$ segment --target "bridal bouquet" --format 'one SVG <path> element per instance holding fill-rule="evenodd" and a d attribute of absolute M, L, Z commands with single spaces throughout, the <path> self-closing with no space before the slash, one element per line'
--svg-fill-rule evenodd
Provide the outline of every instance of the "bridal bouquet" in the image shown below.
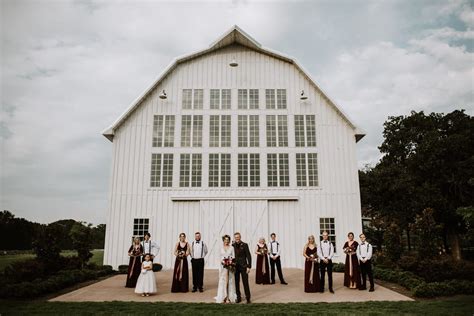
<path fill-rule="evenodd" d="M 183 259 L 185 256 L 185 251 L 179 251 L 178 254 L 178 258 Z"/>
<path fill-rule="evenodd" d="M 232 257 L 231 259 L 230 257 L 228 258 L 224 258 L 222 262 L 223 267 L 227 269 L 232 272 L 236 271 L 235 270 L 235 266 L 236 266 L 234 261 Z"/>
<path fill-rule="evenodd" d="M 267 251 L 265 250 L 267 249 L 263 248 L 258 252 L 262 255 L 265 255 Z"/>
<path fill-rule="evenodd" d="M 355 253 L 355 249 L 352 247 L 348 247 L 344 248 L 344 253 L 346 254 L 350 254 Z"/>

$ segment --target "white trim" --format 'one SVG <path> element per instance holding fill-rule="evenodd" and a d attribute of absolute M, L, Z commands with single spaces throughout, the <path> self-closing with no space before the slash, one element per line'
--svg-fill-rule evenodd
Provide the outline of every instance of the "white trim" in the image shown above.
<path fill-rule="evenodd" d="M 205 201 L 226 200 L 256 200 L 279 201 L 298 201 L 300 196 L 173 196 L 169 198 L 174 202 L 183 201 Z"/>

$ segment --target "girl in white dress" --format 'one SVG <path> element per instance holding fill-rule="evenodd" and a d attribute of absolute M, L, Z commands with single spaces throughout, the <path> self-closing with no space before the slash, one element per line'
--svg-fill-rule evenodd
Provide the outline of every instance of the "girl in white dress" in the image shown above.
<path fill-rule="evenodd" d="M 151 260 L 151 254 L 146 254 L 144 258 L 145 261 L 142 264 L 142 269 L 137 281 L 137 284 L 135 289 L 135 293 L 140 294 L 143 296 L 148 296 L 152 293 L 156 293 L 157 292 L 155 276 L 153 270 L 153 264 Z"/>
<path fill-rule="evenodd" d="M 216 303 L 235 303 L 237 298 L 236 292 L 235 281 L 235 272 L 228 269 L 223 266 L 225 259 L 234 259 L 235 257 L 234 247 L 230 243 L 231 239 L 229 235 L 225 235 L 222 237 L 223 241 L 223 247 L 221 248 L 220 255 L 219 278 L 217 296 L 215 297 Z"/>

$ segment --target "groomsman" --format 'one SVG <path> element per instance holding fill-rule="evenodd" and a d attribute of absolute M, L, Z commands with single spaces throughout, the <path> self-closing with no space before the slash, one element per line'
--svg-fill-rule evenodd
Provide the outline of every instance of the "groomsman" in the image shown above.
<path fill-rule="evenodd" d="M 357 256 L 359 260 L 359 263 L 362 276 L 362 284 L 360 290 L 366 290 L 366 279 L 368 274 L 370 285 L 369 293 L 374 291 L 374 282 L 371 262 L 372 252 L 372 245 L 366 241 L 366 237 L 363 233 L 359 235 L 361 242 L 357 249 Z"/>
<path fill-rule="evenodd" d="M 201 235 L 199 232 L 195 232 L 195 239 L 191 245 L 191 258 L 193 281 L 193 288 L 192 292 L 196 292 L 199 288 L 199 292 L 203 292 L 204 263 L 204 259 L 208 252 L 207 246 L 201 239 Z"/>
<path fill-rule="evenodd" d="M 289 284 L 284 280 L 281 267 L 280 255 L 281 253 L 281 247 L 279 243 L 276 239 L 276 234 L 272 232 L 271 236 L 271 240 L 268 244 L 270 262 L 271 270 L 271 284 L 275 284 L 275 265 L 276 265 L 280 282 L 284 285 L 285 285 Z"/>
<path fill-rule="evenodd" d="M 151 239 L 151 235 L 148 231 L 144 234 L 144 238 L 142 242 L 143 251 L 143 255 L 150 254 L 151 256 L 151 261 L 153 262 L 155 257 L 156 257 L 160 249 L 156 242 L 152 241 Z"/>
<path fill-rule="evenodd" d="M 241 235 L 237 231 L 234 235 L 234 241 L 233 245 L 235 253 L 236 266 L 235 275 L 235 280 L 236 292 L 237 298 L 236 303 L 241 303 L 240 279 L 242 278 L 247 303 L 251 303 L 251 297 L 249 284 L 248 279 L 248 274 L 250 271 L 252 258 L 249 249 L 248 244 L 241 241 Z"/>
<path fill-rule="evenodd" d="M 321 288 L 320 293 L 324 292 L 325 280 L 325 274 L 327 269 L 329 291 L 334 294 L 333 287 L 332 271 L 333 265 L 332 260 L 334 253 L 334 247 L 331 241 L 328 240 L 328 234 L 325 230 L 322 234 L 323 239 L 320 243 L 319 247 L 317 247 L 317 253 L 320 260 L 320 276 L 321 282 L 320 284 Z"/>

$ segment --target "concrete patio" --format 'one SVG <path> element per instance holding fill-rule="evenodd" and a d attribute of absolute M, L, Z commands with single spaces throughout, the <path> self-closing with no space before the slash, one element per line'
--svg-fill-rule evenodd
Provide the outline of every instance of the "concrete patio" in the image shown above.
<path fill-rule="evenodd" d="M 255 285 L 255 270 L 251 271 L 249 277 L 253 303 L 278 303 L 301 302 L 348 302 L 371 301 L 410 301 L 413 299 L 376 284 L 374 292 L 352 290 L 343 286 L 343 273 L 334 273 L 334 286 L 335 294 L 331 294 L 327 290 L 323 293 L 305 293 L 303 289 L 303 271 L 299 269 L 284 269 L 284 274 L 288 285 L 282 285 L 277 282 L 275 285 Z M 80 302 L 93 301 L 134 301 L 153 302 L 162 301 L 201 302 L 212 303 L 217 292 L 217 270 L 205 270 L 204 293 L 171 293 L 172 270 L 155 272 L 158 288 L 158 293 L 149 297 L 142 297 L 134 293 L 134 289 L 124 288 L 126 275 L 117 275 L 52 299 L 50 301 Z M 190 291 L 192 287 L 191 272 L 190 272 Z"/>

